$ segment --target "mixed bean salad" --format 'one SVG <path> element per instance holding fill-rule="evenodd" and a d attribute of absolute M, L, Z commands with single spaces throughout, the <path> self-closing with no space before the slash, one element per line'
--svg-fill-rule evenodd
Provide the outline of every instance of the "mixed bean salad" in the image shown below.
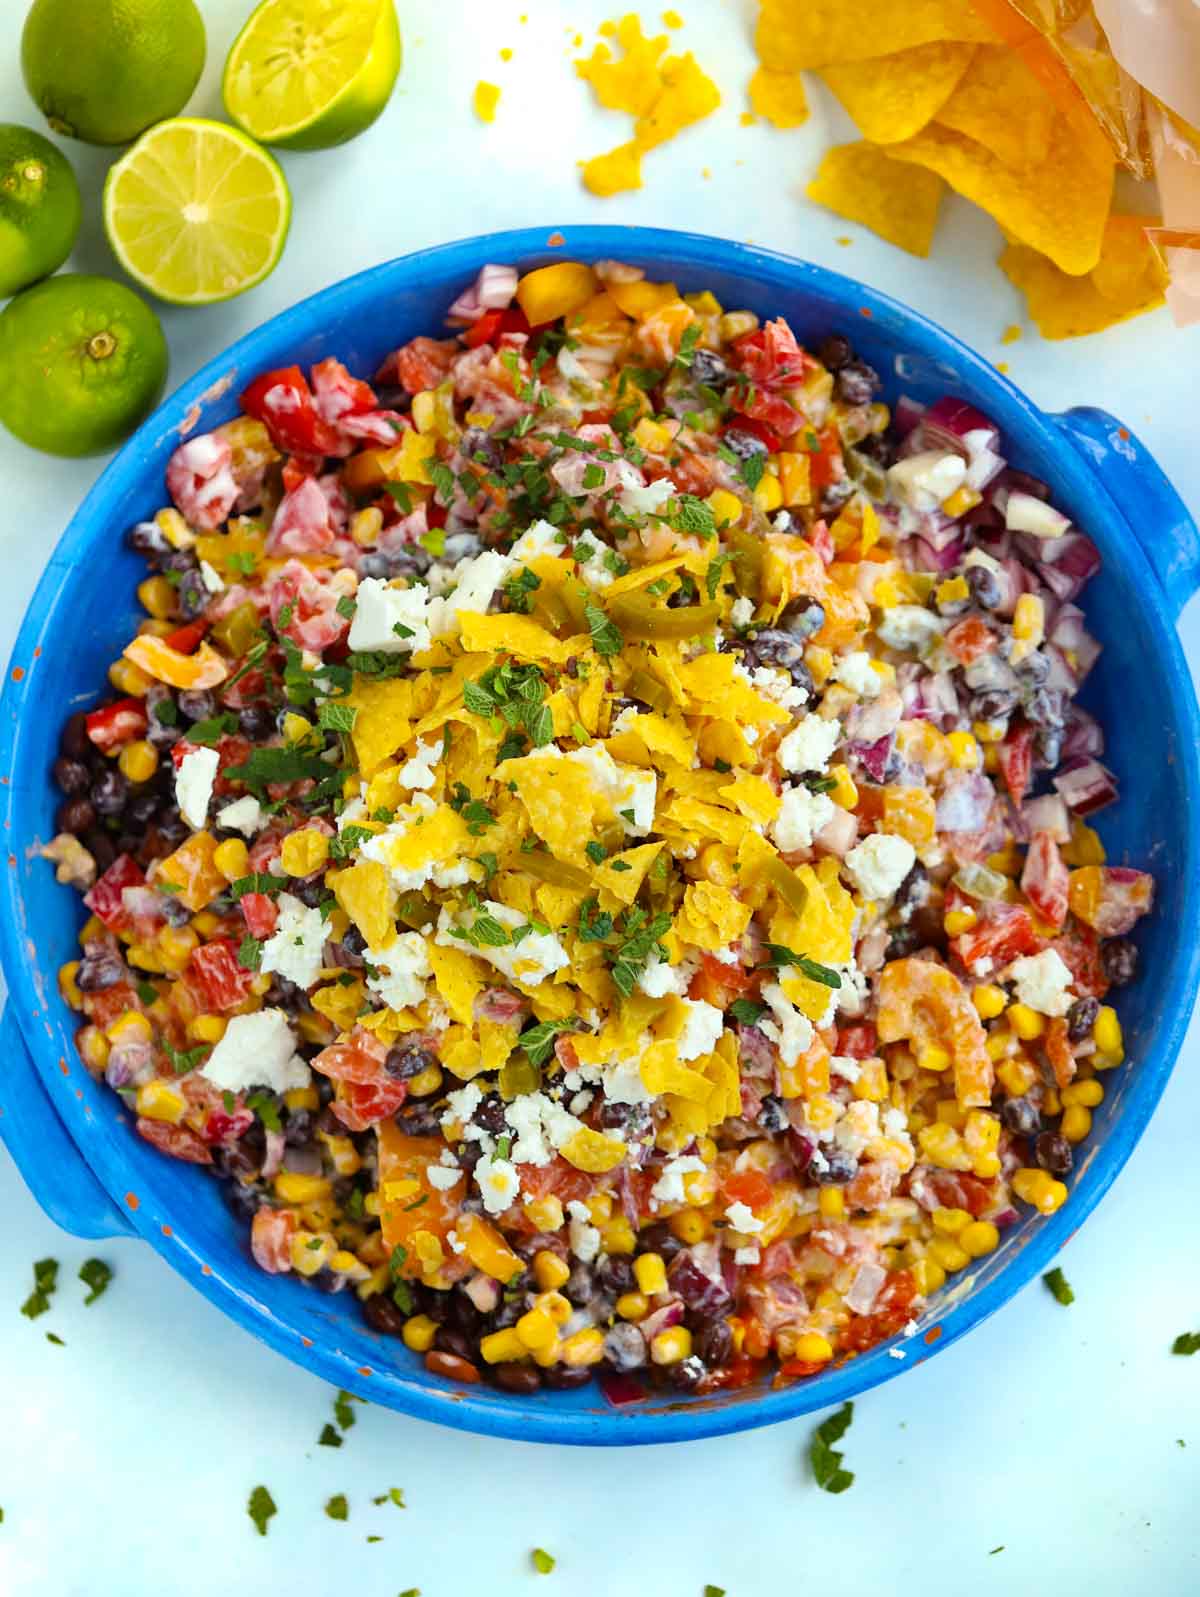
<path fill-rule="evenodd" d="M 1075 601 L 1100 560 L 1040 483 L 1006 465 L 997 428 L 963 401 L 882 404 L 880 379 L 836 330 L 808 352 L 788 329 L 616 262 L 562 262 L 525 274 L 490 265 L 448 310 L 449 336 L 411 338 L 366 382 L 333 359 L 263 373 L 241 395 L 241 417 L 180 444 L 166 469 L 170 505 L 129 533 L 151 572 L 137 589 L 146 617 L 109 672 L 110 696 L 67 722 L 53 775 L 64 795 L 49 856 L 91 912 L 59 985 L 81 1017 L 80 1056 L 128 1104 L 142 1138 L 220 1178 L 260 1268 L 358 1296 L 366 1321 L 446 1376 L 524 1392 L 600 1381 L 615 1402 L 658 1384 L 689 1391 L 808 1377 L 910 1327 L 926 1298 L 997 1246 L 1024 1206 L 1052 1214 L 1124 1045 L 1109 993 L 1137 971 L 1130 930 L 1153 902 L 1150 876 L 1110 865 L 1087 817 L 1116 796 L 1099 725 L 1074 699 L 1099 651 Z"/>

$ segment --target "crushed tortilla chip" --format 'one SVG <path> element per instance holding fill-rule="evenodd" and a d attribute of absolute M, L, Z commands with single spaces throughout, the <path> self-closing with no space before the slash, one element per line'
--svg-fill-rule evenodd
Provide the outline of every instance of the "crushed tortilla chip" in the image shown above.
<path fill-rule="evenodd" d="M 987 41 L 995 37 L 968 0 L 897 0 L 880 6 L 875 0 L 763 0 L 754 42 L 761 61 L 771 70 L 782 72 L 821 68 L 832 64 L 884 56 L 936 41 Z"/>
<path fill-rule="evenodd" d="M 1090 159 L 1064 117 L 1056 116 L 1047 160 L 1022 172 L 1011 169 L 981 145 L 953 130 L 932 124 L 911 140 L 889 147 L 889 156 L 897 161 L 912 162 L 940 175 L 957 191 L 989 212 L 1003 228 L 1074 276 L 1089 272 L 1098 262 L 1113 188 L 1114 158 Z"/>
<path fill-rule="evenodd" d="M 752 110 L 780 131 L 802 126 L 810 116 L 803 80 L 798 74 L 774 72 L 761 65 L 753 75 L 748 86 L 748 96 Z"/>
<path fill-rule="evenodd" d="M 1044 256 L 1023 245 L 1009 244 L 998 259 L 1001 269 L 1025 295 L 1030 313 L 1044 339 L 1057 340 L 1094 333 L 1164 304 L 1164 270 L 1142 231 L 1149 219 L 1113 215 L 1106 226 L 1102 255 L 1094 270 L 1083 276 L 1068 276 Z"/>
<path fill-rule="evenodd" d="M 982 145 L 1007 167 L 1022 168 L 1047 160 L 1056 114 L 1054 102 L 1016 51 L 1001 45 L 979 47 L 957 87 L 935 115 L 938 124 L 955 130 Z"/>
<path fill-rule="evenodd" d="M 805 191 L 811 199 L 848 219 L 862 223 L 883 238 L 919 257 L 928 256 L 936 226 L 943 184 L 935 172 L 922 170 L 919 177 L 906 178 L 894 162 L 875 145 L 864 142 L 832 147 L 825 154 L 815 177 Z"/>
<path fill-rule="evenodd" d="M 473 95 L 472 103 L 475 114 L 480 121 L 489 124 L 494 121 L 501 93 L 500 87 L 492 83 L 480 80 L 476 85 Z"/>
<path fill-rule="evenodd" d="M 931 121 L 951 97 L 970 66 L 976 47 L 967 43 L 933 41 L 893 55 L 827 65 L 820 75 L 848 112 L 865 138 L 877 144 L 889 144 L 911 138 Z"/>

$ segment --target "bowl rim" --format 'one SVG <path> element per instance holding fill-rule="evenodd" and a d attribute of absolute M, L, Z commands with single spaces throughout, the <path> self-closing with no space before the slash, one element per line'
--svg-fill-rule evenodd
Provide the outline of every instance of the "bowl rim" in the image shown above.
<path fill-rule="evenodd" d="M 919 1344 L 895 1339 L 807 1381 L 722 1403 L 689 1402 L 656 1410 L 567 1408 L 541 1398 L 481 1401 L 468 1389 L 394 1378 L 405 1371 L 384 1369 L 386 1396 L 371 1375 L 338 1348 L 309 1342 L 246 1289 L 208 1268 L 189 1238 L 187 1217 L 126 1205 L 127 1180 L 116 1144 L 89 1134 L 92 1117 L 59 1066 L 51 1012 L 65 1007 L 30 951 L 19 871 L 9 869 L 0 892 L 0 958 L 35 1067 L 73 1142 L 118 1209 L 164 1258 L 231 1318 L 287 1357 L 338 1385 L 418 1418 L 481 1434 L 554 1443 L 627 1445 L 698 1439 L 780 1422 L 850 1399 L 949 1346 L 1014 1297 L 1055 1255 L 1102 1198 L 1135 1148 L 1164 1089 L 1186 1030 L 1200 969 L 1200 886 L 1194 818 L 1200 798 L 1200 712 L 1164 593 L 1121 509 L 1105 490 L 1096 517 L 1121 533 L 1119 558 L 1139 573 L 1139 591 L 1163 646 L 1159 663 L 1178 737 L 1188 815 L 1182 818 L 1185 887 L 1182 920 L 1161 996 L 1166 1028 L 1153 1057 L 1140 1062 L 1117 1123 L 1079 1172 L 1069 1204 L 1035 1226 L 994 1279 L 962 1301 L 947 1300 Z M 185 438 L 201 420 L 203 406 L 262 363 L 259 345 L 309 338 L 338 306 L 350 307 L 392 279 L 469 277 L 486 260 L 563 259 L 569 249 L 589 261 L 612 256 L 766 277 L 796 299 L 815 292 L 886 326 L 915 354 L 955 361 L 956 379 L 988 413 L 1006 412 L 1003 432 L 1039 433 L 1071 477 L 1085 471 L 1094 491 L 1101 481 L 1040 408 L 986 360 L 946 329 L 887 295 L 827 268 L 775 251 L 686 231 L 600 224 L 504 230 L 451 241 L 386 261 L 319 290 L 245 333 L 168 396 L 107 465 L 71 519 L 43 572 L 19 629 L 0 702 L 0 747 L 9 776 L 0 794 L 0 811 L 10 832 L 26 785 L 16 775 L 20 754 L 22 684 L 71 570 L 105 532 L 105 505 L 145 472 L 144 460 L 169 439 Z"/>

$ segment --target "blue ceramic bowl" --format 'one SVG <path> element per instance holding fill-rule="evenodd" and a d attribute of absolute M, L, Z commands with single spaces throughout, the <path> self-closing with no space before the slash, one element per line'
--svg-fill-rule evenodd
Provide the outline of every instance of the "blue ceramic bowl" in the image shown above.
<path fill-rule="evenodd" d="M 1119 1173 L 1157 1104 L 1185 1031 L 1197 978 L 1200 877 L 1197 860 L 1200 718 L 1172 622 L 1200 576 L 1200 539 L 1176 493 L 1129 430 L 1092 408 L 1049 417 L 951 335 L 886 297 L 829 271 L 768 252 L 699 236 L 639 228 L 575 227 L 562 236 L 531 229 L 466 240 L 395 260 L 336 285 L 276 317 L 195 375 L 137 432 L 99 479 L 60 542 L 29 608 L 14 651 L 0 714 L 7 781 L 0 790 L 9 867 L 0 886 L 0 952 L 11 995 L 3 1022 L 0 1133 L 45 1211 L 77 1236 L 140 1235 L 239 1325 L 330 1382 L 412 1415 L 481 1433 L 548 1442 L 617 1445 L 691 1439 L 771 1423 L 839 1402 L 887 1379 L 966 1333 L 1046 1266 Z M 888 397 L 962 395 L 999 423 L 1009 460 L 1053 485 L 1055 500 L 1100 545 L 1105 567 L 1085 596 L 1092 626 L 1106 646 L 1083 697 L 1109 731 L 1108 760 L 1121 779 L 1122 801 L 1099 820 L 1110 858 L 1152 870 L 1158 881 L 1157 911 L 1139 930 L 1142 975 L 1120 998 L 1129 1062 L 1112 1075 L 1065 1208 L 1049 1220 L 1023 1219 L 998 1251 L 927 1313 L 921 1336 L 876 1350 L 804 1383 L 688 1400 L 665 1396 L 615 1410 L 594 1389 L 529 1398 L 435 1380 L 399 1343 L 370 1333 L 352 1296 L 322 1297 L 289 1277 L 264 1275 L 250 1260 L 245 1230 L 226 1210 L 218 1184 L 201 1171 L 163 1157 L 138 1137 L 121 1103 L 79 1065 L 71 1042 L 77 1019 L 56 994 L 55 970 L 74 955 L 82 908 L 32 848 L 52 835 L 57 795 L 48 776 L 65 715 L 90 703 L 138 619 L 134 590 L 143 568 L 122 542 L 125 530 L 164 502 L 164 464 L 182 436 L 232 418 L 239 389 L 259 370 L 335 355 L 368 376 L 386 352 L 416 334 L 438 331 L 447 306 L 488 260 L 525 269 L 568 256 L 627 258 L 688 290 L 710 288 L 725 305 L 786 316 L 803 342 L 840 328 L 884 378 Z"/>

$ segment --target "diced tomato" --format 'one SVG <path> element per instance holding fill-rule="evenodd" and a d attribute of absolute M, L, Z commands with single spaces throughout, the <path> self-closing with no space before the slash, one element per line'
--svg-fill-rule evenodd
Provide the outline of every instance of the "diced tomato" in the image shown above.
<path fill-rule="evenodd" d="M 238 498 L 240 490 L 232 469 L 233 449 L 229 441 L 215 432 L 188 439 L 171 454 L 166 470 L 167 488 L 175 505 L 192 527 L 211 530 L 219 527 L 229 515 Z"/>
<path fill-rule="evenodd" d="M 557 1196 L 564 1206 L 573 1201 L 584 1201 L 593 1191 L 597 1183 L 596 1177 L 573 1167 L 563 1158 L 557 1156 L 546 1166 L 518 1165 L 522 1193 L 527 1197 Z"/>
<path fill-rule="evenodd" d="M 185 1125 L 174 1125 L 161 1121 L 144 1118 L 137 1118 L 136 1129 L 139 1135 L 163 1152 L 177 1159 L 201 1165 L 212 1164 L 212 1154 L 205 1142 L 196 1132 Z"/>
<path fill-rule="evenodd" d="M 1110 985 L 1103 973 L 1100 957 L 1100 937 L 1091 928 L 1073 921 L 1069 930 L 1055 940 L 1052 946 L 1072 972 L 1074 990 L 1081 995 L 1102 998 L 1107 994 Z"/>
<path fill-rule="evenodd" d="M 998 746 L 998 760 L 1005 785 L 1014 804 L 1020 806 L 1030 786 L 1032 766 L 1033 732 L 1029 725 L 1020 725 L 1010 731 L 1008 735 Z"/>
<path fill-rule="evenodd" d="M 998 641 L 996 636 L 979 617 L 967 617 L 950 628 L 945 635 L 945 644 L 962 666 L 967 666 L 995 650 Z"/>
<path fill-rule="evenodd" d="M 83 994 L 83 1011 L 91 1022 L 103 1030 L 126 1011 L 141 1007 L 134 987 L 125 982 L 120 982 L 97 992 Z"/>
<path fill-rule="evenodd" d="M 762 1369 L 761 1363 L 747 1357 L 737 1356 L 727 1365 L 717 1370 L 705 1378 L 700 1390 L 705 1391 L 740 1389 L 753 1384 L 760 1376 Z"/>
<path fill-rule="evenodd" d="M 733 401 L 738 418 L 760 422 L 778 435 L 789 436 L 804 422 L 803 415 L 792 404 L 783 392 L 755 385 L 738 394 Z"/>
<path fill-rule="evenodd" d="M 252 746 L 249 740 L 239 735 L 223 735 L 217 743 L 218 761 L 218 770 L 214 785 L 214 793 L 219 796 L 225 796 L 240 790 L 240 784 L 236 784 L 224 775 L 226 769 L 243 765 L 250 755 Z"/>
<path fill-rule="evenodd" d="M 1046 1056 L 1053 1070 L 1056 1085 L 1060 1090 L 1070 1084 L 1075 1075 L 1076 1067 L 1074 1051 L 1071 1047 L 1067 1022 L 1061 1017 L 1052 1017 L 1048 1025 L 1044 1046 Z"/>
<path fill-rule="evenodd" d="M 208 630 L 209 624 L 206 620 L 200 619 L 184 626 L 169 634 L 164 641 L 170 647 L 183 654 L 190 654 L 196 649 Z"/>
<path fill-rule="evenodd" d="M 503 311 L 494 309 L 486 312 L 462 334 L 463 340 L 467 347 L 472 348 L 485 344 L 493 343 L 500 333 L 503 315 Z"/>
<path fill-rule="evenodd" d="M 940 1207 L 965 1209 L 975 1218 L 985 1214 L 995 1201 L 994 1183 L 970 1174 L 931 1168 L 922 1173 L 922 1179 Z"/>
<path fill-rule="evenodd" d="M 764 1208 L 772 1199 L 772 1187 L 765 1175 L 755 1169 L 732 1172 L 722 1183 L 722 1189 L 728 1203 L 742 1203 L 753 1210 Z"/>
<path fill-rule="evenodd" d="M 89 740 L 105 754 L 131 741 L 142 737 L 148 726 L 148 718 L 144 703 L 140 698 L 125 698 L 88 714 L 86 718 L 86 730 Z"/>
<path fill-rule="evenodd" d="M 130 854 L 120 854 L 84 897 L 85 906 L 112 930 L 122 930 L 130 923 L 130 916 L 124 905 L 123 894 L 125 888 L 143 886 L 145 882 L 144 873 Z"/>
<path fill-rule="evenodd" d="M 1069 871 L 1061 858 L 1057 844 L 1049 831 L 1042 830 L 1034 833 L 1028 851 L 1020 882 L 1021 889 L 1043 918 L 1056 926 L 1061 926 L 1065 920 L 1068 908 Z"/>
<path fill-rule="evenodd" d="M 1035 931 L 1028 911 L 1021 906 L 1002 904 L 989 905 L 986 914 L 974 928 L 953 939 L 949 945 L 968 970 L 982 960 L 991 960 L 994 966 L 1001 967 L 1020 956 L 1038 952 L 1044 944 Z"/>
<path fill-rule="evenodd" d="M 292 1210 L 263 1207 L 256 1211 L 251 1226 L 251 1249 L 256 1263 L 267 1273 L 284 1273 L 291 1270 L 291 1242 L 297 1227 L 296 1213 Z"/>
<path fill-rule="evenodd" d="M 315 409 L 322 420 L 336 428 L 346 415 L 369 413 L 377 408 L 378 402 L 374 391 L 368 383 L 354 377 L 344 365 L 334 357 L 329 357 L 312 366 L 311 375 Z"/>
<path fill-rule="evenodd" d="M 378 1148 L 378 1186 L 381 1203 L 381 1222 L 384 1244 L 389 1254 L 398 1246 L 406 1250 L 399 1264 L 402 1274 L 419 1277 L 423 1267 L 413 1245 L 415 1234 L 421 1230 L 443 1240 L 459 1218 L 466 1182 L 460 1181 L 447 1190 L 433 1185 L 428 1178 L 429 1169 L 437 1167 L 446 1142 L 439 1136 L 413 1137 L 401 1131 L 392 1120 L 379 1123 L 376 1133 Z M 447 1243 L 445 1250 L 452 1260 L 455 1256 Z"/>
<path fill-rule="evenodd" d="M 757 438 L 765 447 L 769 453 L 777 453 L 783 446 L 783 438 L 764 422 L 753 417 L 739 415 L 727 425 L 726 431 L 731 429 Z"/>
<path fill-rule="evenodd" d="M 316 480 L 306 476 L 297 486 L 285 495 L 275 512 L 267 542 L 268 552 L 275 555 L 283 554 L 300 555 L 319 553 L 333 541 L 336 532 L 331 522 L 329 503 Z"/>
<path fill-rule="evenodd" d="M 677 489 L 681 492 L 703 497 L 712 492 L 717 485 L 714 467 L 709 458 L 694 451 L 688 451 L 671 467 L 670 475 Z"/>
<path fill-rule="evenodd" d="M 238 963 L 236 945 L 229 939 L 221 938 L 202 944 L 193 951 L 187 970 L 187 981 L 207 1012 L 225 1012 L 243 1002 L 250 992 L 254 973 Z"/>
<path fill-rule="evenodd" d="M 851 1025 L 837 1028 L 836 1046 L 832 1051 L 840 1056 L 861 1059 L 869 1058 L 876 1055 L 878 1046 L 876 1028 L 872 1023 L 862 1022 Z"/>
<path fill-rule="evenodd" d="M 278 633 L 283 633 L 300 647 L 320 653 L 347 631 L 350 623 L 336 609 L 343 590 L 333 584 L 333 573 L 325 569 L 311 570 L 298 560 L 292 559 L 271 579 L 268 589 L 268 602 L 273 625 Z"/>
<path fill-rule="evenodd" d="M 255 892 L 242 894 L 240 905 L 249 935 L 257 939 L 265 940 L 274 934 L 278 918 L 278 912 L 274 901 L 267 895 Z"/>
<path fill-rule="evenodd" d="M 455 341 L 439 341 L 419 335 L 387 358 L 380 373 L 394 374 L 396 380 L 411 394 L 437 387 L 448 374 L 459 350 Z"/>
<path fill-rule="evenodd" d="M 915 1281 L 910 1271 L 903 1270 L 890 1273 L 876 1300 L 876 1305 L 872 1313 L 862 1316 L 854 1316 L 839 1338 L 839 1349 L 846 1352 L 862 1352 L 898 1333 L 911 1317 L 911 1308 L 917 1294 Z"/>
<path fill-rule="evenodd" d="M 408 1094 L 408 1083 L 385 1077 L 373 1082 L 342 1082 L 339 1087 L 339 1093 L 331 1105 L 334 1115 L 351 1131 L 360 1132 L 392 1116 L 403 1104 Z"/>
<path fill-rule="evenodd" d="M 693 1000 L 708 1002 L 723 1010 L 727 1008 L 755 982 L 754 971 L 747 971 L 739 965 L 726 965 L 708 953 L 702 953 L 700 966 L 688 987 L 688 997 Z"/>
<path fill-rule="evenodd" d="M 818 521 L 812 526 L 807 540 L 826 566 L 830 565 L 833 561 L 836 551 L 829 528 L 824 521 Z"/>
<path fill-rule="evenodd" d="M 799 346 L 791 329 L 781 317 L 734 342 L 731 353 L 734 363 L 755 383 L 763 386 L 786 387 L 802 383 L 809 372 L 816 369 L 818 363 Z"/>
<path fill-rule="evenodd" d="M 229 1145 L 240 1139 L 254 1122 L 255 1117 L 252 1111 L 245 1109 L 235 1109 L 232 1114 L 226 1113 L 223 1108 L 210 1113 L 205 1123 L 202 1135 L 204 1141 L 210 1144 L 224 1144 Z"/>
<path fill-rule="evenodd" d="M 823 488 L 842 479 L 846 475 L 840 437 L 835 427 L 829 426 L 815 433 L 817 448 L 811 448 L 811 437 L 807 428 L 800 436 L 809 457 L 810 487 Z"/>
<path fill-rule="evenodd" d="M 318 413 L 311 390 L 298 365 L 266 372 L 254 380 L 242 394 L 240 401 L 243 411 L 265 423 L 275 445 L 284 452 L 324 456 L 338 453 L 342 447 L 337 432 Z"/>
<path fill-rule="evenodd" d="M 358 1084 L 372 1084 L 385 1075 L 383 1067 L 388 1051 L 386 1045 L 370 1031 L 363 1027 L 356 1027 L 346 1042 L 331 1044 L 318 1053 L 312 1061 L 312 1067 L 335 1081 Z"/>
<path fill-rule="evenodd" d="M 313 478 L 317 476 L 324 462 L 324 456 L 298 453 L 293 453 L 286 458 L 282 470 L 282 479 L 285 493 L 290 493 L 308 478 Z"/>

